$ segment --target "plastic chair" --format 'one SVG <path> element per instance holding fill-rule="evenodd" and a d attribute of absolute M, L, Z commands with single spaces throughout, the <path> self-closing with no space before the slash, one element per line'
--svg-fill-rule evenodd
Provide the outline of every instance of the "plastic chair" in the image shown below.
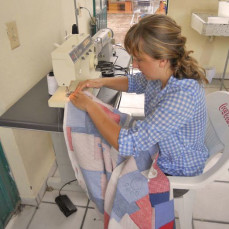
<path fill-rule="evenodd" d="M 178 213 L 180 224 L 181 229 L 192 229 L 192 220 L 193 206 L 195 195 L 195 190 L 205 187 L 209 183 L 214 181 L 218 178 L 223 174 L 228 173 L 229 163 L 229 92 L 222 91 L 218 91 L 207 95 L 206 100 L 207 100 L 208 118 L 207 130 L 206 134 L 205 143 L 210 153 L 210 157 L 207 162 L 203 174 L 193 177 L 187 177 L 169 176 L 171 193 L 171 197 L 173 198 L 173 189 L 185 189 L 189 190 L 187 193 L 180 197 L 174 198 L 175 202 L 175 209 Z M 213 165 L 213 163 L 218 157 L 219 159 Z"/>

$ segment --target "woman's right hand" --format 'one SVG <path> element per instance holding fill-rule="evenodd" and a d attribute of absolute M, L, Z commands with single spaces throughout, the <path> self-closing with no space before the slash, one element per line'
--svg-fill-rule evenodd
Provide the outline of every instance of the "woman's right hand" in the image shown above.
<path fill-rule="evenodd" d="M 103 84 L 102 80 L 103 82 L 102 78 L 99 78 L 95 79 L 87 80 L 83 81 L 79 82 L 79 83 L 76 88 L 75 90 L 75 94 L 76 93 L 83 90 L 83 89 L 88 88 L 100 88 L 104 86 L 104 82 Z"/>

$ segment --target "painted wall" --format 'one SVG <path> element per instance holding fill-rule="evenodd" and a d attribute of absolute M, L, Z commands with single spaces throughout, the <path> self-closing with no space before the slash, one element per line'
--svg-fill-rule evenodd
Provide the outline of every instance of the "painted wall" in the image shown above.
<path fill-rule="evenodd" d="M 199 62 L 203 66 L 212 66 L 216 67 L 216 71 L 219 77 L 223 73 L 225 61 L 226 60 L 227 52 L 229 48 L 229 37 L 214 37 L 212 42 L 208 37 L 201 35 L 197 32 L 191 28 L 191 16 L 192 12 L 207 12 L 218 13 L 218 0 L 201 0 L 203 1 L 195 0 L 169 0 L 169 6 L 168 15 L 175 19 L 178 24 L 182 27 L 182 34 L 187 37 L 187 48 L 194 51 L 193 55 Z M 227 73 L 227 79 L 229 74 L 229 67 Z"/>
<path fill-rule="evenodd" d="M 74 0 L 41 0 L 37 1 L 21 0 L 20 3 L 16 0 L 6 1 L 0 0 L 0 96 L 0 116 L 32 87 L 46 75 L 52 68 L 50 53 L 54 50 L 54 43 L 62 43 L 66 34 L 71 33 L 72 24 L 76 22 L 74 8 Z M 22 199 L 34 199 L 37 195 L 47 177 L 47 175 L 55 161 L 55 157 L 50 136 L 48 132 L 6 128 L 0 127 L 0 139 L 5 153 Z M 16 21 L 20 44 L 16 49 L 11 50 L 10 44 L 6 30 L 6 22 Z M 89 33 L 89 24 L 90 16 L 85 9 L 79 17 L 79 31 Z M 92 12 L 93 7 L 92 0 L 79 0 L 80 5 L 86 7 Z"/>

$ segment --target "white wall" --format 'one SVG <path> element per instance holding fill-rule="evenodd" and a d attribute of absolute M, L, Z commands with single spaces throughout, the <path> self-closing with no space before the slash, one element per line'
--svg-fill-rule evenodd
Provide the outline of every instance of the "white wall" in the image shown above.
<path fill-rule="evenodd" d="M 201 35 L 197 32 L 191 28 L 191 16 L 192 12 L 210 12 L 217 13 L 218 9 L 218 0 L 170 0 L 169 2 L 168 15 L 175 19 L 178 24 L 182 27 L 182 34 L 187 37 L 187 46 L 189 50 L 193 50 L 194 52 L 193 56 L 197 59 L 202 66 L 212 66 L 216 67 L 216 71 L 220 77 L 223 71 L 228 49 L 229 49 L 229 37 L 214 37 L 213 41 L 210 41 L 209 37 Z M 227 78 L 229 73 L 229 67 L 227 73 Z"/>
<path fill-rule="evenodd" d="M 62 6 L 63 20 L 65 31 L 67 31 L 68 34 L 71 33 L 72 29 L 72 24 L 75 24 L 76 22 L 75 12 L 74 5 L 74 0 L 61 0 L 62 2 Z M 78 14 L 79 33 L 90 33 L 90 29 L 89 25 L 90 23 L 90 16 L 87 10 L 86 9 L 82 9 L 80 12 L 79 16 Z M 93 0 L 76 0 L 76 3 L 77 7 L 83 7 L 87 8 L 90 12 L 93 17 Z"/>
<path fill-rule="evenodd" d="M 6 1 L 0 0 L 0 96 L 0 116 L 9 108 L 33 86 L 39 81 L 52 69 L 50 53 L 54 50 L 54 43 L 61 43 L 67 33 L 71 33 L 72 24 L 75 23 L 74 4 L 74 0 L 38 0 L 40 1 L 23 0 L 19 1 L 15 0 Z M 55 157 L 50 136 L 48 132 L 6 128 L 0 127 L 0 139 L 21 197 L 23 199 L 35 199 L 46 178 L 49 171 L 55 161 Z M 18 48 L 11 50 L 6 30 L 6 22 L 16 21 L 20 44 Z M 89 25 L 88 27 L 89 13 L 85 10 L 79 17 L 79 32 L 89 32 Z M 81 0 L 81 6 L 88 7 L 92 12 L 92 0 Z"/>

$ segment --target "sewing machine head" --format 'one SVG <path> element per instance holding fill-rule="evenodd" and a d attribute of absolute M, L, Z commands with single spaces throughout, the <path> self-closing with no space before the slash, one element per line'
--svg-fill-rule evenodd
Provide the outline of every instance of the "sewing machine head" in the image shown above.
<path fill-rule="evenodd" d="M 95 46 L 95 53 L 99 61 L 112 61 L 113 55 L 113 49 L 112 45 L 113 41 L 113 34 L 112 30 L 108 29 L 103 29 L 98 31 L 93 37 Z"/>
<path fill-rule="evenodd" d="M 70 86 L 72 81 L 81 81 L 90 78 L 95 78 L 99 76 L 99 73 L 95 71 L 95 66 L 97 58 L 95 54 L 94 47 L 93 39 L 89 35 L 81 34 L 74 34 L 59 47 L 51 53 L 52 59 L 53 69 L 55 77 L 59 86 Z"/>
<path fill-rule="evenodd" d="M 51 53 L 52 59 L 53 71 L 59 87 L 53 96 L 49 99 L 48 103 L 50 107 L 64 107 L 66 99 L 66 94 L 69 94 L 69 92 L 74 91 L 76 87 L 79 82 L 87 79 L 91 79 L 101 77 L 101 72 L 95 70 L 98 60 L 108 60 L 112 54 L 111 36 L 109 28 L 98 32 L 96 36 L 92 38 L 90 35 L 82 34 L 77 34 L 73 35 L 61 45 L 57 48 Z"/>

